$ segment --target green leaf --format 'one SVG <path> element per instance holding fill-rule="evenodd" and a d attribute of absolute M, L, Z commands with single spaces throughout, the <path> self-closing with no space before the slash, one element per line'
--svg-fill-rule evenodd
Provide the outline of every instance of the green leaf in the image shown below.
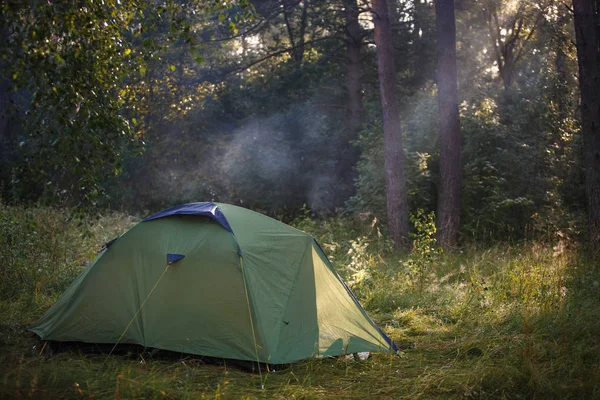
<path fill-rule="evenodd" d="M 169 69 L 174 72 L 176 69 L 175 65 L 171 65 L 170 64 Z"/>
<path fill-rule="evenodd" d="M 236 26 L 233 22 L 230 22 L 229 26 L 229 30 L 235 34 L 239 33 L 238 32 L 238 30 Z"/>
<path fill-rule="evenodd" d="M 147 70 L 145 66 L 140 66 L 139 69 L 140 74 L 142 77 L 146 77 L 145 76 Z"/>

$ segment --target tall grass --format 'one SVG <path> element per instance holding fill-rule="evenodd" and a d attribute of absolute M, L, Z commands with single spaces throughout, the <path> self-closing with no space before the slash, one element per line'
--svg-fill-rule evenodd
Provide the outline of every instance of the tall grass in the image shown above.
<path fill-rule="evenodd" d="M 120 234 L 132 225 L 133 220 L 123 214 L 113 213 L 98 215 L 94 218 L 74 218 L 65 210 L 43 207 L 9 207 L 0 203 L 0 300 L 7 300 L 33 296 L 36 301 L 45 296 L 56 297 L 94 257 L 102 244 Z"/>
<path fill-rule="evenodd" d="M 419 398 L 600 398 L 600 273 L 579 251 L 575 242 L 498 244 L 489 248 L 471 244 L 453 253 L 428 252 L 432 226 L 426 222 L 414 241 L 422 243 L 410 254 L 395 254 L 374 220 L 336 216 L 321 222 L 304 215 L 292 224 L 314 235 L 375 321 L 394 339 L 400 349 L 399 355 L 376 354 L 362 362 L 347 358 L 301 362 L 283 370 L 266 373 L 266 389 L 262 391 L 259 376 L 226 366 L 205 365 L 196 357 L 172 359 L 117 355 L 109 357 L 71 351 L 40 354 L 40 344 L 25 328 L 41 315 L 81 270 L 81 266 L 93 258 L 100 245 L 126 230 L 134 221 L 123 214 L 109 213 L 96 221 L 72 219 L 67 211 L 41 208 L 0 207 L 0 397 L 16 398 Z"/>

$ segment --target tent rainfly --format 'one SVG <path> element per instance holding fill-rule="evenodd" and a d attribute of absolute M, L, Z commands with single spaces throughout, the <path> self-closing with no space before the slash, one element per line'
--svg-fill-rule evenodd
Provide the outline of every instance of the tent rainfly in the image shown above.
<path fill-rule="evenodd" d="M 317 358 L 362 352 L 397 352 L 396 346 L 373 322 L 329 262 L 323 250 L 312 236 L 266 216 L 240 207 L 220 203 L 204 202 L 176 206 L 148 217 L 107 246 L 35 325 L 32 330 L 44 340 L 113 344 L 122 343 L 137 344 L 147 347 L 220 358 L 253 361 L 271 364 L 284 364 L 310 358 Z"/>

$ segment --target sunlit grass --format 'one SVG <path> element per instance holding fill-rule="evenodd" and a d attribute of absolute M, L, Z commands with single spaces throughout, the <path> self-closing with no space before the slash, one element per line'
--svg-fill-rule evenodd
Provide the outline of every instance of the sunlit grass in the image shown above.
<path fill-rule="evenodd" d="M 217 398 L 470 398 L 600 398 L 600 275 L 572 243 L 523 243 L 516 245 L 498 244 L 492 247 L 465 246 L 462 250 L 441 256 L 435 263 L 408 264 L 411 255 L 393 254 L 384 236 L 378 234 L 376 225 L 337 217 L 323 222 L 303 218 L 294 223 L 317 237 L 344 278 L 353 282 L 353 290 L 374 320 L 393 338 L 400 350 L 398 355 L 373 354 L 367 361 L 355 361 L 353 357 L 301 362 L 277 371 L 263 371 L 263 382 L 258 374 L 248 373 L 229 365 L 204 364 L 197 358 L 140 357 L 136 354 L 107 356 L 71 350 L 58 352 L 45 349 L 26 329 L 50 306 L 102 244 L 132 226 L 132 220 L 123 214 L 108 214 L 92 225 L 71 219 L 65 211 L 42 208 L 0 208 L 1 275 L 0 314 L 0 398 L 172 398 L 176 399 Z M 422 265 L 416 275 L 409 265 Z M 357 280 L 356 271 L 364 271 Z"/>

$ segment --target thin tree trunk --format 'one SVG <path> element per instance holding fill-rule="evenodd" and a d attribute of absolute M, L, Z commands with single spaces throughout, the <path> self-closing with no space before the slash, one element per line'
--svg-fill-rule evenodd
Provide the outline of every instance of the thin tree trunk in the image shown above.
<path fill-rule="evenodd" d="M 11 126 L 11 112 L 10 112 L 12 96 L 12 91 L 9 78 L 4 77 L 6 65 L 5 61 L 0 60 L 0 168 L 6 168 L 6 171 L 0 171 L 0 179 L 8 177 L 7 171 L 14 161 L 15 151 L 15 139 L 16 135 Z M 8 37 L 8 30 L 5 26 L 4 21 L 0 20 L 0 26 L 2 26 L 0 33 L 4 38 Z M 3 193 L 0 190 L 0 195 Z"/>
<path fill-rule="evenodd" d="M 301 17 L 299 33 L 297 41 L 299 46 L 296 50 L 296 64 L 299 68 L 303 61 L 304 52 L 305 48 L 305 34 L 307 22 L 307 14 L 308 10 L 309 0 L 303 0 L 302 16 Z"/>
<path fill-rule="evenodd" d="M 353 144 L 358 138 L 364 112 L 362 97 L 362 88 L 361 47 L 362 43 L 361 30 L 358 18 L 359 12 L 356 0 L 343 0 L 345 19 L 344 33 L 346 38 L 346 69 L 347 115 L 345 127 L 342 133 L 335 138 L 335 147 L 338 153 L 335 175 L 337 180 L 336 192 L 340 199 L 346 200 L 352 196 L 355 191 L 356 167 L 360 154 L 359 148 Z"/>
<path fill-rule="evenodd" d="M 570 75 L 567 71 L 567 56 L 564 50 L 569 47 L 570 37 L 562 32 L 569 22 L 569 17 L 566 10 L 563 10 L 556 23 L 560 32 L 555 40 L 555 67 L 559 84 L 552 99 L 556 102 L 558 111 L 558 120 L 562 123 L 567 120 L 569 108 L 568 97 L 569 99 L 569 88 L 574 85 Z M 562 158 L 565 152 L 565 147 L 566 143 L 560 131 L 554 132 L 554 141 L 560 145 L 555 152 L 555 157 Z M 558 176 L 561 174 L 557 172 Z"/>
<path fill-rule="evenodd" d="M 4 70 L 6 66 L 6 62 L 0 60 L 0 146 L 3 146 L 5 140 L 9 134 L 9 121 L 10 89 L 10 83 L 8 78 L 4 77 Z M 7 38 L 8 36 L 8 30 L 5 26 L 3 20 L 0 20 L 0 24 L 2 24 L 0 31 L 1 36 Z M 0 154 L 3 154 L 5 149 L 0 148 Z"/>
<path fill-rule="evenodd" d="M 392 36 L 388 11 L 387 0 L 372 0 L 373 20 L 375 27 L 375 40 L 377 49 L 378 67 L 384 127 L 385 147 L 386 196 L 388 225 L 392 241 L 395 248 L 407 247 L 409 243 L 408 236 L 409 230 L 408 207 L 404 169 L 403 147 L 398 103 L 396 89 L 396 71 L 394 62 Z"/>
<path fill-rule="evenodd" d="M 361 122 L 363 114 L 362 90 L 361 81 L 362 74 L 361 67 L 361 31 L 359 23 L 359 13 L 356 0 L 344 0 L 346 28 L 346 46 L 347 68 L 347 79 L 348 105 L 350 110 L 349 121 L 349 128 L 353 131 L 352 135 L 353 137 Z"/>
<path fill-rule="evenodd" d="M 413 17 L 413 31 L 411 35 L 412 37 L 413 56 L 412 58 L 413 84 L 416 88 L 422 86 L 429 77 L 428 75 L 429 69 L 427 68 L 428 64 L 428 59 L 429 53 L 426 46 L 427 38 L 426 32 L 429 28 L 428 19 L 428 4 L 423 0 L 414 0 Z"/>
<path fill-rule="evenodd" d="M 9 83 L 7 79 L 0 78 L 0 146 L 9 135 L 9 108 L 10 100 Z"/>
<path fill-rule="evenodd" d="M 588 221 L 589 243 L 592 257 L 600 257 L 600 88 L 600 33 L 598 28 L 600 7 L 597 0 L 573 0 L 574 17 L 579 71 L 579 81 L 581 96 L 581 115 L 584 152 L 584 159 Z"/>
<path fill-rule="evenodd" d="M 440 119 L 440 185 L 438 203 L 438 236 L 438 243 L 445 249 L 451 248 L 457 245 L 460 225 L 461 183 L 461 140 L 458 103 L 457 73 L 456 58 L 456 42 L 454 0 L 437 0 L 435 4 L 437 25 L 438 69 L 438 95 Z"/>
<path fill-rule="evenodd" d="M 390 23 L 392 34 L 392 41 L 394 50 L 401 48 L 404 44 L 399 36 L 399 30 L 401 18 L 401 14 L 400 11 L 401 7 L 400 0 L 388 0 L 388 7 L 389 13 Z"/>
<path fill-rule="evenodd" d="M 301 67 L 303 60 L 305 45 L 305 35 L 306 29 L 308 8 L 309 0 L 303 0 L 302 5 L 302 12 L 300 20 L 299 32 L 296 38 L 293 25 L 288 16 L 287 11 L 283 12 L 284 21 L 287 29 L 290 44 L 293 49 L 291 53 L 294 62 L 297 68 Z M 291 12 L 292 16 L 294 12 L 292 8 Z"/>

